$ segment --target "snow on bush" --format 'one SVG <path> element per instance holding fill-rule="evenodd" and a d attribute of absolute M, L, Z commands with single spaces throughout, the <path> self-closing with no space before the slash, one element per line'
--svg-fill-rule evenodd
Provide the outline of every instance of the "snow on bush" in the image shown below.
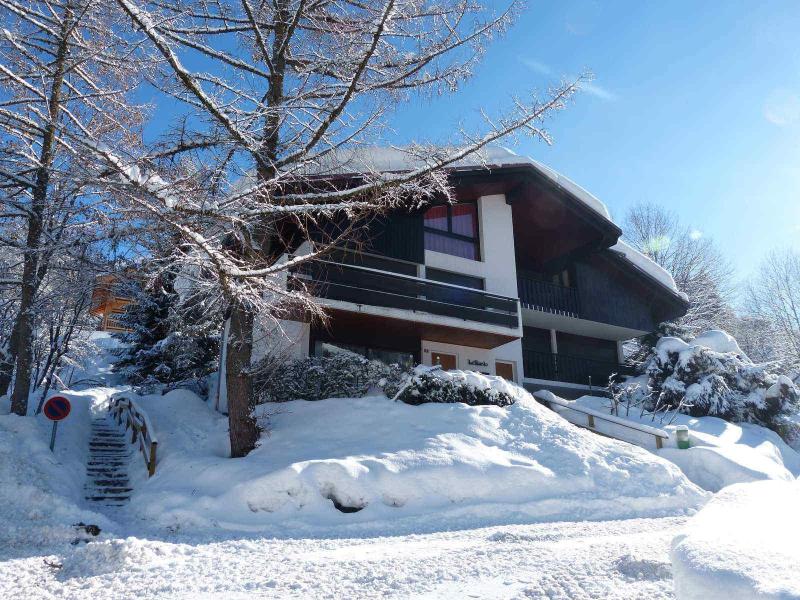
<path fill-rule="evenodd" d="M 487 375 L 471 371 L 445 371 L 437 367 L 418 366 L 413 372 L 405 377 L 395 398 L 412 405 L 418 405 L 426 403 L 462 403 L 473 406 L 478 405 L 489 405 L 506 406 L 514 403 L 521 394 L 528 395 L 524 390 L 500 377 Z"/>
<path fill-rule="evenodd" d="M 800 393 L 792 380 L 769 372 L 766 366 L 754 364 L 741 350 L 735 340 L 724 331 L 708 331 L 689 343 L 674 337 L 661 337 L 642 367 L 647 380 L 641 391 L 645 408 L 653 412 L 675 410 L 697 417 L 709 415 L 736 422 L 748 422 L 762 425 L 786 434 L 789 416 L 798 410 Z M 612 393 L 620 391 L 612 385 Z"/>
<path fill-rule="evenodd" d="M 699 600 L 800 599 L 800 577 L 797 572 L 800 561 L 800 521 L 797 517 L 797 508 L 800 504 L 800 482 L 763 481 L 729 486 L 716 495 L 686 526 L 685 531 L 673 540 L 671 554 L 675 591 L 678 600 Z"/>
<path fill-rule="evenodd" d="M 380 361 L 367 359 L 356 353 L 339 348 L 325 356 L 314 356 L 285 363 L 278 358 L 268 357 L 257 366 L 254 387 L 260 402 L 285 402 L 293 400 L 318 400 L 332 398 L 359 398 L 376 391 L 383 391 L 385 395 L 413 405 L 428 403 L 462 403 L 470 405 L 492 405 L 505 406 L 513 403 L 520 394 L 528 393 L 502 378 L 469 371 L 444 371 L 437 367 L 418 366 L 410 372 L 396 364 L 388 365 Z"/>
<path fill-rule="evenodd" d="M 293 400 L 319 400 L 329 398 L 362 397 L 374 388 L 381 388 L 389 395 L 395 395 L 405 371 L 397 364 L 388 365 L 378 360 L 369 360 L 356 353 L 340 349 L 336 351 L 326 356 L 314 356 L 294 361 L 286 362 L 274 357 L 268 357 L 256 366 L 254 376 L 254 389 L 259 402 L 285 402 Z"/>
<path fill-rule="evenodd" d="M 133 516 L 174 528 L 215 527 L 239 530 L 255 528 L 282 536 L 291 531 L 314 535 L 406 532 L 505 523 L 561 520 L 611 519 L 686 513 L 702 505 L 707 494 L 689 482 L 674 465 L 634 446 L 610 440 L 572 426 L 527 395 L 508 407 L 429 403 L 414 407 L 381 396 L 259 405 L 258 416 L 269 414 L 269 429 L 258 448 L 242 459 L 227 458 L 227 421 L 187 391 L 142 398 L 139 402 L 157 428 L 160 460 L 155 476 L 138 482 L 130 505 Z"/>

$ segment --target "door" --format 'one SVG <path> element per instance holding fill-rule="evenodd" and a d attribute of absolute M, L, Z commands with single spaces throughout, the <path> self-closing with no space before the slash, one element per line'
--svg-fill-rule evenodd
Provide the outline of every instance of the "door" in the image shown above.
<path fill-rule="evenodd" d="M 504 378 L 509 381 L 514 381 L 514 363 L 510 362 L 502 361 L 496 361 L 495 369 L 496 375 Z"/>
<path fill-rule="evenodd" d="M 452 370 L 457 368 L 457 359 L 456 355 L 448 354 L 437 352 L 432 352 L 431 355 L 432 366 L 440 365 L 443 370 Z"/>

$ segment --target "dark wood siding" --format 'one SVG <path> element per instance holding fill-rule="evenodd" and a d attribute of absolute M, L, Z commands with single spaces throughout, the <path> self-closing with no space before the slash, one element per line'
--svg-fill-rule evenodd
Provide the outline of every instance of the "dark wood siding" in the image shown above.
<path fill-rule="evenodd" d="M 618 362 L 617 346 L 615 341 L 606 340 L 570 334 L 561 332 L 557 332 L 557 336 L 558 354 L 614 363 Z"/>
<path fill-rule="evenodd" d="M 646 291 L 631 284 L 630 280 L 601 257 L 595 256 L 574 264 L 575 284 L 581 297 L 582 318 L 590 320 L 646 331 L 653 331 L 657 325 L 653 313 L 653 307 Z"/>
<path fill-rule="evenodd" d="M 525 326 L 523 329 L 523 335 L 522 344 L 524 349 L 536 352 L 551 353 L 551 335 L 550 330 Z"/>
<path fill-rule="evenodd" d="M 376 218 L 369 224 L 370 239 L 369 250 L 390 257 L 417 263 L 424 264 L 424 242 L 422 213 L 409 213 L 397 212 L 390 215 Z"/>

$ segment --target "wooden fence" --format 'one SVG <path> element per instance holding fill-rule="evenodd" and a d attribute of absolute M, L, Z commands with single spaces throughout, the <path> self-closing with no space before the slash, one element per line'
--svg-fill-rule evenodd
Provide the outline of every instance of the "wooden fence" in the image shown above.
<path fill-rule="evenodd" d="M 669 434 L 664 430 L 635 422 L 613 415 L 601 412 L 561 398 L 548 391 L 543 390 L 532 394 L 537 400 L 575 425 L 589 429 L 596 433 L 625 441 L 630 441 L 608 429 L 601 431 L 596 426 L 595 420 L 605 421 L 628 430 L 654 437 L 656 449 L 662 449 L 664 439 L 669 439 Z M 566 411 L 572 411 L 580 416 L 562 414 Z"/>
<path fill-rule="evenodd" d="M 126 430 L 130 428 L 132 432 L 131 443 L 135 444 L 138 440 L 139 448 L 145 461 L 149 476 L 152 476 L 155 472 L 157 457 L 157 448 L 158 442 L 153 428 L 145 412 L 140 409 L 133 400 L 122 396 L 117 396 L 110 399 L 109 411 L 119 424 L 125 423 Z"/>

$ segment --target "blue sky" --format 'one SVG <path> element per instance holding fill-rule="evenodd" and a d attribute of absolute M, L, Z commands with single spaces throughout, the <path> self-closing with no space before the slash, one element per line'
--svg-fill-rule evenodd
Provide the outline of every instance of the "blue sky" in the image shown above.
<path fill-rule="evenodd" d="M 689 227 L 715 240 L 743 280 L 752 274 L 762 257 L 771 250 L 800 244 L 800 1 L 670 0 L 610 0 L 603 2 L 588 0 L 532 1 L 510 33 L 491 44 L 473 79 L 453 96 L 398 106 L 386 142 L 448 142 L 457 124 L 479 130 L 478 108 L 499 115 L 512 99 L 589 69 L 596 80 L 548 124 L 556 143 L 551 147 L 525 137 L 508 146 L 556 168 L 605 202 L 618 222 L 639 199 L 671 207 Z M 148 137 L 162 132 L 179 108 L 144 90 L 142 96 L 157 103 L 160 117 L 148 125 Z"/>
<path fill-rule="evenodd" d="M 524 96 L 530 89 L 589 68 L 596 76 L 594 83 L 549 124 L 556 143 L 551 147 L 524 137 L 510 147 L 555 167 L 604 201 L 618 221 L 632 204 L 643 198 L 673 208 L 687 224 L 715 240 L 743 278 L 752 274 L 762 256 L 772 249 L 800 243 L 800 133 L 800 2 L 592 1 L 533 2 L 509 34 L 492 45 L 476 75 L 454 98 L 421 102 L 399 112 L 394 119 L 396 142 L 446 138 L 455 123 L 478 125 L 476 109 L 483 106 L 494 112 L 508 105 L 511 95 Z"/>

